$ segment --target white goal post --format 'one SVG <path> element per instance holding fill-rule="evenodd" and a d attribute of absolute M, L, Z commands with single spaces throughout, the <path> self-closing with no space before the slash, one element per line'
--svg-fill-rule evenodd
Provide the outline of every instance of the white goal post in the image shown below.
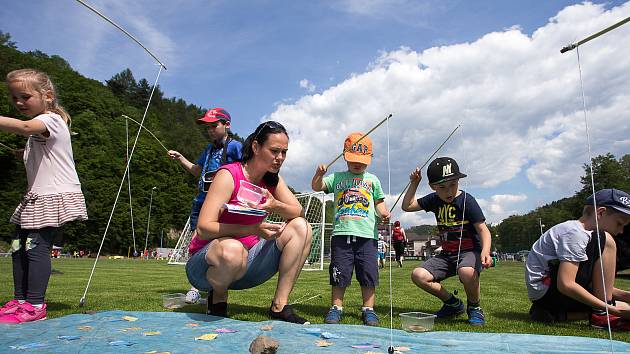
<path fill-rule="evenodd" d="M 323 270 L 324 265 L 325 209 L 324 192 L 315 192 L 311 193 L 300 193 L 295 196 L 303 207 L 305 219 L 311 224 L 313 233 L 310 253 L 304 265 L 303 270 Z M 191 241 L 193 232 L 190 228 L 190 219 L 188 219 L 181 233 L 176 246 L 169 259 L 167 264 L 185 264 L 188 260 L 188 247 Z M 267 217 L 267 221 L 276 222 L 281 222 L 282 220 L 278 215 L 272 214 Z"/>

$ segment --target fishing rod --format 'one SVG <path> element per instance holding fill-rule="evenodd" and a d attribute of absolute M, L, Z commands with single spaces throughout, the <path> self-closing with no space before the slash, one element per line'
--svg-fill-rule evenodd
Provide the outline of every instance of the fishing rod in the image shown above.
<path fill-rule="evenodd" d="M 169 151 L 161 141 L 147 128 L 139 122 L 131 118 L 126 115 L 122 114 L 121 116 L 135 123 L 145 130 L 168 152 Z"/>
<path fill-rule="evenodd" d="M 602 30 L 575 43 L 570 44 L 564 47 L 560 51 L 560 53 L 564 53 L 574 49 L 583 44 L 619 27 L 630 21 L 630 17 L 628 17 Z"/>
<path fill-rule="evenodd" d="M 9 147 L 11 146 L 5 145 L 6 144 L 0 142 L 0 146 L 4 147 L 9 150 L 13 152 L 15 152 L 19 150 Z"/>
<path fill-rule="evenodd" d="M 391 117 L 393 117 L 391 113 L 381 121 L 360 138 L 353 144 L 357 144 L 361 141 Z M 339 155 L 328 164 L 326 166 L 326 170 L 340 158 L 348 150 L 344 149 Z"/>
<path fill-rule="evenodd" d="M 441 144 L 433 153 L 419 168 L 421 171 L 431 160 L 440 150 L 450 139 L 455 132 L 461 127 L 461 123 L 455 127 L 455 128 L 447 137 Z M 411 179 L 398 196 L 398 197 L 395 202 L 392 206 L 390 210 L 390 214 L 392 212 L 402 196 L 410 185 L 411 183 Z"/>
<path fill-rule="evenodd" d="M 157 61 L 158 64 L 166 70 L 167 69 L 165 65 L 146 47 L 137 39 L 127 31 L 120 26 L 112 20 L 82 0 L 75 0 L 102 18 L 118 29 L 126 35 L 147 52 L 153 59 Z"/>

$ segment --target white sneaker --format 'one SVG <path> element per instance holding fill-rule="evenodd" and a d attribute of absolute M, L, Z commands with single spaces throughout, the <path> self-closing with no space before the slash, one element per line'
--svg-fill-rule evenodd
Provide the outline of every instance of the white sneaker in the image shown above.
<path fill-rule="evenodd" d="M 185 302 L 189 304 L 195 304 L 199 302 L 200 298 L 200 294 L 198 290 L 196 289 L 192 289 L 188 291 L 186 295 Z"/>

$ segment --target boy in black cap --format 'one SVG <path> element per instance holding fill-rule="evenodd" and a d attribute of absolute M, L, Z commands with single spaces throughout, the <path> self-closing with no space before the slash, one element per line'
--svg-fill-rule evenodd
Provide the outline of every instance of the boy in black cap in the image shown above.
<path fill-rule="evenodd" d="M 606 306 L 610 315 L 611 330 L 630 331 L 630 292 L 615 288 L 616 246 L 612 236 L 623 232 L 623 227 L 630 222 L 630 195 L 618 189 L 603 189 L 586 199 L 581 216 L 578 220 L 570 220 L 554 226 L 545 232 L 533 245 L 527 259 L 525 275 L 529 298 L 532 302 L 529 315 L 533 321 L 551 323 L 549 322 L 586 318 L 590 313 L 590 325 L 597 328 L 607 328 Z M 602 267 L 605 280 L 602 282 Z M 599 227 L 600 237 L 596 232 Z"/>
<path fill-rule="evenodd" d="M 464 312 L 464 303 L 453 294 L 446 290 L 440 281 L 457 274 L 464 287 L 467 298 L 468 323 L 476 326 L 485 325 L 485 318 L 480 306 L 480 289 L 479 276 L 482 269 L 490 267 L 492 263 L 490 253 L 491 235 L 485 223 L 485 217 L 474 197 L 459 189 L 459 179 L 467 176 L 459 171 L 456 160 L 448 157 L 440 157 L 431 162 L 427 170 L 429 185 L 435 192 L 415 200 L 415 193 L 421 179 L 421 170 L 415 169 L 410 175 L 411 182 L 402 202 L 402 210 L 409 212 L 422 210 L 435 213 L 438 228 L 442 241 L 442 253 L 426 261 L 412 272 L 412 280 L 419 287 L 443 301 L 443 306 L 434 314 L 439 318 L 453 317 Z"/>

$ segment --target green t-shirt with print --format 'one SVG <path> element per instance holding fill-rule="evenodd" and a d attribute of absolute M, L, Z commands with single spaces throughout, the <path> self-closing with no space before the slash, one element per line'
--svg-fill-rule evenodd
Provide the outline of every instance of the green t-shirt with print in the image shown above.
<path fill-rule="evenodd" d="M 343 172 L 337 172 L 324 177 L 323 180 L 328 193 L 334 193 L 335 213 L 333 228 L 333 236 L 342 235 L 350 235 L 360 237 L 378 239 L 376 220 L 375 200 L 379 200 L 384 198 L 384 194 L 379 179 L 374 175 L 368 172 L 364 172 L 361 174 L 354 174 L 348 171 Z"/>

